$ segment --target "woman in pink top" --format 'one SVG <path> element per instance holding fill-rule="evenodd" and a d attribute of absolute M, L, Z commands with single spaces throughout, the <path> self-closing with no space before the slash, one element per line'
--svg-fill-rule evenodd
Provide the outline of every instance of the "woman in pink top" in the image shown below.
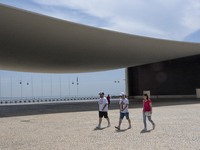
<path fill-rule="evenodd" d="M 155 124 L 152 120 L 151 118 L 152 112 L 152 105 L 151 101 L 148 97 L 148 94 L 144 94 L 143 97 L 143 117 L 144 127 L 143 131 L 147 131 L 146 116 L 151 123 L 153 127 L 154 130 L 155 128 Z"/>

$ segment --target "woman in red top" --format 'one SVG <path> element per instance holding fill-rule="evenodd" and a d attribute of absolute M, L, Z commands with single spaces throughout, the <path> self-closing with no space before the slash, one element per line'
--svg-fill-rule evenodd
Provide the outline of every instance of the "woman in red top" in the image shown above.
<path fill-rule="evenodd" d="M 108 108 L 110 105 L 110 95 L 108 93 L 107 99 L 108 103 Z"/>
<path fill-rule="evenodd" d="M 142 130 L 146 131 L 147 130 L 146 117 L 148 118 L 148 119 L 151 123 L 153 127 L 154 130 L 155 128 L 155 124 L 152 120 L 151 118 L 152 112 L 152 105 L 151 101 L 148 97 L 148 94 L 144 94 L 143 97 L 143 115 L 144 129 Z"/>

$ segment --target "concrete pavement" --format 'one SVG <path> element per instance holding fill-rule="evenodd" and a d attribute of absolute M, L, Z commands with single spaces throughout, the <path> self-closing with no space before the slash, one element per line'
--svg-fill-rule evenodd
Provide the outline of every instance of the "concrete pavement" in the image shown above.
<path fill-rule="evenodd" d="M 84 107 L 84 111 L 62 111 L 54 113 L 47 113 L 27 115 L 20 115 L 5 117 L 6 116 L 0 118 L 1 129 L 0 136 L 0 149 L 3 150 L 108 150 L 106 149 L 115 150 L 182 150 L 200 150 L 200 110 L 199 112 L 200 104 L 197 100 L 193 103 L 186 102 L 179 105 L 170 103 L 168 106 L 159 105 L 159 107 L 155 106 L 153 109 L 153 114 L 152 118 L 156 124 L 156 129 L 148 132 L 142 133 L 143 126 L 142 119 L 142 108 L 132 106 L 130 109 L 130 116 L 132 123 L 132 129 L 127 130 L 128 124 L 126 120 L 123 120 L 121 131 L 116 131 L 114 126 L 118 124 L 119 110 L 114 108 L 108 112 L 109 114 L 112 126 L 106 129 L 107 123 L 104 118 L 101 130 L 95 130 L 98 120 L 98 112 L 95 110 L 96 104 L 90 104 L 80 105 L 79 106 L 80 108 Z M 75 105 L 68 105 L 74 110 L 79 105 Z M 148 129 L 151 130 L 151 126 L 148 122 Z M 116 103 L 116 108 L 118 107 Z"/>

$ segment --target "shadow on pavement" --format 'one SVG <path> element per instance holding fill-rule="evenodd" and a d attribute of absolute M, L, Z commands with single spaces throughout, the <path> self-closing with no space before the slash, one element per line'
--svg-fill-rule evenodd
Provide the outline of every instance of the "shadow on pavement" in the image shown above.
<path fill-rule="evenodd" d="M 153 131 L 153 129 L 149 130 L 143 130 L 140 132 L 141 134 L 146 133 L 151 133 L 149 132 Z"/>
<path fill-rule="evenodd" d="M 94 128 L 93 131 L 102 130 L 106 129 L 108 127 L 105 127 L 101 128 Z"/>
<path fill-rule="evenodd" d="M 128 130 L 130 129 L 119 129 L 121 130 L 116 129 L 116 132 L 126 132 Z"/>

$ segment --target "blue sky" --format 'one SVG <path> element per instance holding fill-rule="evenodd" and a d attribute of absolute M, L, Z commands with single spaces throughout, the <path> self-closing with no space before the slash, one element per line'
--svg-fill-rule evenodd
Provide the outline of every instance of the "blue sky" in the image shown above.
<path fill-rule="evenodd" d="M 70 21 L 97 27 L 110 30 L 151 37 L 181 41 L 200 42 L 200 0 L 168 0 L 164 1 L 160 0 L 150 0 L 152 1 L 144 0 L 100 0 L 102 1 L 88 0 L 86 1 L 80 0 L 16 0 L 0 0 L 0 3 L 5 4 L 35 12 L 58 18 Z M 59 89 L 60 85 L 58 81 L 61 77 L 62 83 L 62 90 L 61 95 L 69 94 L 76 95 L 77 91 L 75 86 L 70 84 L 72 80 L 76 80 L 77 76 L 79 77 L 80 86 L 79 93 L 81 95 L 95 95 L 99 90 L 103 90 L 107 93 L 117 94 L 125 89 L 124 80 L 125 78 L 124 69 L 117 70 L 97 73 L 75 74 L 42 74 L 22 73 L 3 71 L 1 71 L 1 76 L 2 84 L 0 92 L 4 94 L 4 96 L 9 96 L 9 93 L 13 92 L 12 95 L 19 96 L 20 90 L 18 83 L 20 79 L 18 76 L 30 81 L 31 76 L 33 76 L 35 85 L 33 87 L 34 91 L 34 95 L 40 95 L 41 89 L 39 88 L 41 83 L 41 78 L 46 79 L 43 84 L 44 84 L 43 95 L 52 95 L 50 92 L 48 78 L 53 78 L 53 95 L 59 95 L 60 93 Z M 31 96 L 31 88 L 24 85 L 24 96 Z M 12 90 L 4 90 L 11 88 L 11 79 L 13 77 Z M 68 82 L 71 86 L 69 91 L 67 88 Z M 119 84 L 114 82 L 120 80 Z"/>

